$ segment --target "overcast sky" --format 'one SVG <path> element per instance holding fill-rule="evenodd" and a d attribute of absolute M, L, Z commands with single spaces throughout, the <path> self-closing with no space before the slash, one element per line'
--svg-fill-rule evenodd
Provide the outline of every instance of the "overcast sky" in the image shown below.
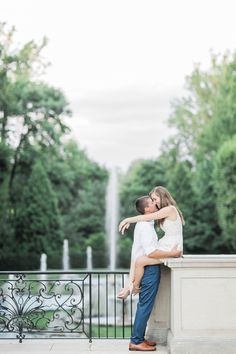
<path fill-rule="evenodd" d="M 44 78 L 47 82 L 63 90 L 70 103 L 74 113 L 68 122 L 72 129 L 72 135 L 87 152 L 89 156 L 103 165 L 110 166 L 118 166 L 125 170 L 131 161 L 141 158 L 150 158 L 158 156 L 161 142 L 172 134 L 166 123 L 171 110 L 170 102 L 175 98 L 183 95 L 185 76 L 191 73 L 194 63 L 201 63 L 204 68 L 208 68 L 211 49 L 216 53 L 223 53 L 228 49 L 234 52 L 236 44 L 236 23 L 235 19 L 236 5 L 235 0 L 82 0 L 0 0 L 0 20 L 17 27 L 16 41 L 20 44 L 32 39 L 39 41 L 45 36 L 50 40 L 43 56 L 51 63 Z"/>

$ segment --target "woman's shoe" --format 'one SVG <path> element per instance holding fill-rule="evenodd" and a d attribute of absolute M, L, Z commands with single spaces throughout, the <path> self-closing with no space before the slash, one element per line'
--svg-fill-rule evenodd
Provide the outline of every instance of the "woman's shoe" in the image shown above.
<path fill-rule="evenodd" d="M 130 289 L 128 288 L 122 288 L 117 296 L 117 298 L 124 300 L 130 295 Z"/>

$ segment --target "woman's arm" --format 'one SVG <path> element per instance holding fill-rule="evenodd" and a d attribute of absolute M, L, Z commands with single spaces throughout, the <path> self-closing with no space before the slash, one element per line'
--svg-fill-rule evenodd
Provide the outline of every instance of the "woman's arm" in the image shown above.
<path fill-rule="evenodd" d="M 149 221 L 161 219 L 168 217 L 173 215 L 173 212 L 176 213 L 175 208 L 171 207 L 173 206 L 168 206 L 166 207 L 165 207 L 156 212 L 147 214 L 138 215 L 133 217 L 129 217 L 122 220 L 119 225 L 119 230 L 123 235 L 124 233 L 124 231 L 129 228 L 129 224 L 132 223 L 134 223 L 142 221 Z"/>

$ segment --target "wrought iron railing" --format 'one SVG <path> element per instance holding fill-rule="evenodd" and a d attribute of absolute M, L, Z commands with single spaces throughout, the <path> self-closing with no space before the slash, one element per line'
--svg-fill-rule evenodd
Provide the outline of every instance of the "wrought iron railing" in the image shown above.
<path fill-rule="evenodd" d="M 125 338 L 129 337 L 132 329 L 133 312 L 135 299 L 131 297 L 125 301 L 117 299 L 117 294 L 124 284 L 127 277 L 127 272 L 82 272 L 0 272 L 0 338 L 18 338 L 21 343 L 24 338 L 87 338 L 91 341 L 94 338 Z"/>

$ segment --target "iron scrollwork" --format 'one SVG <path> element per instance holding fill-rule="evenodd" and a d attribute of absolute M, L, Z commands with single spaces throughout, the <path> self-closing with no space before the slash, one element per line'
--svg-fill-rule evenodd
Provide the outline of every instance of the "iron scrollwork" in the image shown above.
<path fill-rule="evenodd" d="M 33 333 L 38 334 L 47 333 L 55 336 L 59 334 L 75 334 L 79 335 L 84 334 L 87 336 L 85 322 L 85 311 L 84 296 L 85 286 L 84 279 L 66 279 L 68 275 L 63 279 L 52 279 L 47 275 L 41 275 L 41 279 L 33 279 L 33 274 L 15 274 L 13 279 L 1 279 L 0 288 L 0 332 L 4 333 L 9 332 L 15 333 L 21 343 L 26 333 Z"/>

